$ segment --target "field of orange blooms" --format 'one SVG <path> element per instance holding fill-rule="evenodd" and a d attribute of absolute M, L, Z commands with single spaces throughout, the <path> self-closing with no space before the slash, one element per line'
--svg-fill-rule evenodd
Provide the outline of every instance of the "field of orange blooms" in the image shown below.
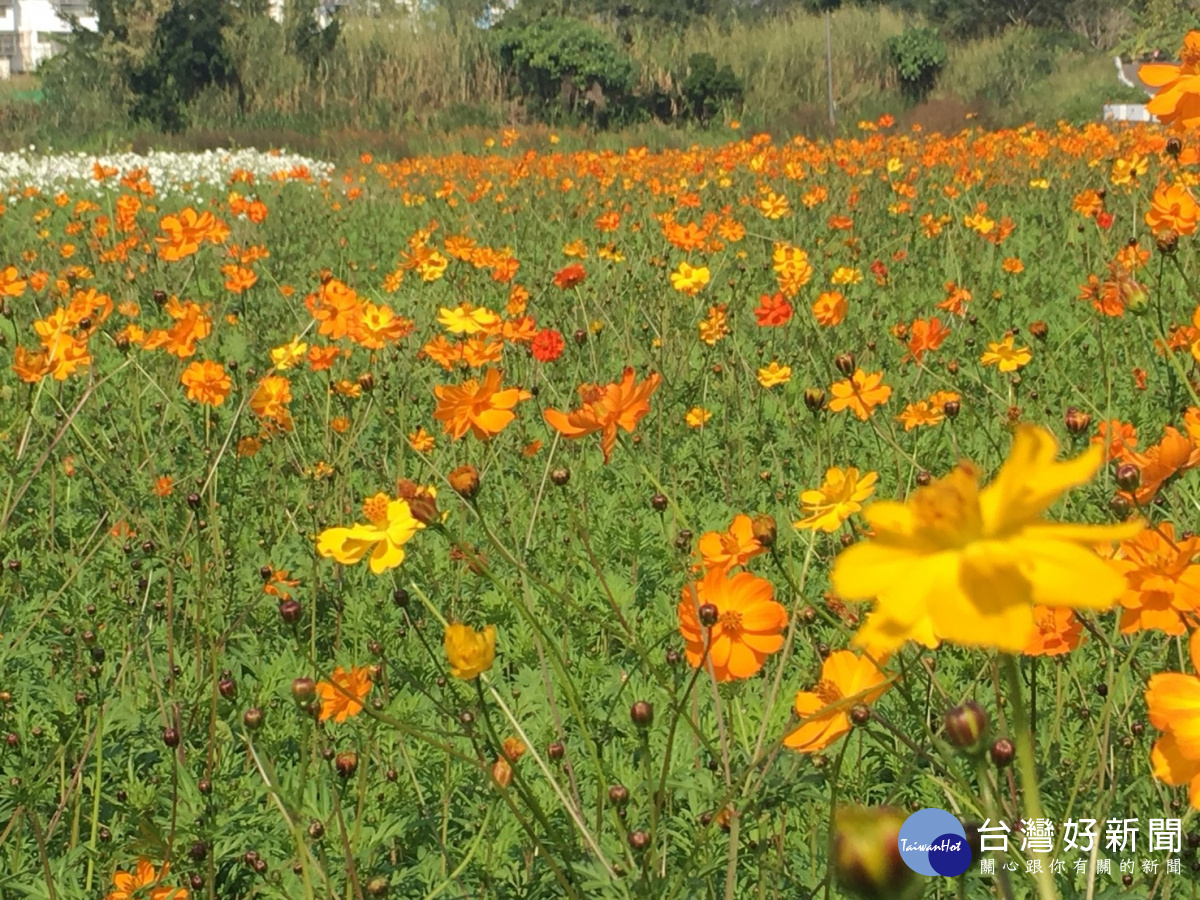
<path fill-rule="evenodd" d="M 681 151 L 580 152 L 506 131 L 474 155 L 362 161 L 346 170 L 296 163 L 168 185 L 130 162 L 92 161 L 77 178 L 4 184 L 0 202 L 0 899 L 17 898 L 767 898 L 1194 898 L 1200 825 L 1200 577 L 1200 326 L 1195 143 L 1160 126 L 924 134 L 880 119 L 831 144 L 729 133 L 727 143 Z M 901 822 L 926 807 L 952 812 L 975 849 L 959 877 L 919 875 L 897 849 Z"/>

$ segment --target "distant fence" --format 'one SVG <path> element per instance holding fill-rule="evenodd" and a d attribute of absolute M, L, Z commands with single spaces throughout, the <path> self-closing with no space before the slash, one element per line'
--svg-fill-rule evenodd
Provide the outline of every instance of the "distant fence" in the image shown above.
<path fill-rule="evenodd" d="M 1126 103 L 1122 104 L 1106 104 L 1103 109 L 1103 121 L 1150 122 L 1154 120 L 1153 116 L 1149 113 L 1145 104 Z"/>

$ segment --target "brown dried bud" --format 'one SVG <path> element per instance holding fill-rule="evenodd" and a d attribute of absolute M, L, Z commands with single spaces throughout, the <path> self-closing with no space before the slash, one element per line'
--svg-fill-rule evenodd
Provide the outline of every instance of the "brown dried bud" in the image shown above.
<path fill-rule="evenodd" d="M 848 377 L 852 375 L 856 367 L 856 363 L 855 356 L 851 353 L 839 354 L 834 360 L 835 366 L 840 373 Z"/>
<path fill-rule="evenodd" d="M 956 419 L 961 410 L 961 405 L 959 400 L 948 400 L 943 405 L 943 412 L 948 419 Z"/>
<path fill-rule="evenodd" d="M 1157 250 L 1161 253 L 1169 256 L 1174 254 L 1178 248 L 1179 235 L 1173 230 L 1169 229 L 1155 234 L 1155 241 Z"/>
<path fill-rule="evenodd" d="M 1039 320 L 1029 324 L 1029 331 L 1032 336 L 1039 340 L 1045 340 L 1048 334 L 1048 326 L 1046 322 Z"/>
<path fill-rule="evenodd" d="M 777 538 L 777 523 L 773 516 L 766 514 L 757 514 L 752 520 L 752 535 L 761 546 L 769 549 L 773 547 Z"/>
<path fill-rule="evenodd" d="M 451 486 L 460 496 L 469 501 L 474 499 L 477 495 L 481 486 L 479 473 L 474 466 L 468 464 L 458 467 L 449 473 L 448 478 Z"/>
<path fill-rule="evenodd" d="M 1139 487 L 1141 479 L 1141 475 L 1140 471 L 1136 465 L 1129 463 L 1123 463 L 1117 467 L 1115 474 L 1115 480 L 1118 487 L 1122 490 L 1128 492 L 1133 492 Z"/>
<path fill-rule="evenodd" d="M 372 392 L 375 386 L 375 378 L 373 374 L 369 372 L 361 374 L 358 378 L 357 383 L 364 392 Z"/>

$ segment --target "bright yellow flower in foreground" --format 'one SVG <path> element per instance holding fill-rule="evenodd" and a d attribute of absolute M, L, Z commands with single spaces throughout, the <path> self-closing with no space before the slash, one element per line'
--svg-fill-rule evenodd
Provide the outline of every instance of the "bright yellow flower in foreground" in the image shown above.
<path fill-rule="evenodd" d="M 1072 460 L 1056 462 L 1058 446 L 1052 434 L 1041 427 L 1019 426 L 1007 461 L 989 486 L 980 490 L 978 468 L 964 462 L 945 477 L 917 490 L 906 503 L 878 502 L 863 510 L 875 536 L 841 552 L 832 571 L 832 589 L 845 600 L 876 600 L 869 637 L 860 632 L 855 643 L 869 642 L 873 651 L 898 647 L 910 639 L 936 639 L 1019 654 L 1034 626 L 1033 606 L 1109 609 L 1124 592 L 1126 580 L 1093 550 L 1096 544 L 1127 539 L 1142 529 L 1140 520 L 1109 526 L 1049 522 L 1042 515 L 1069 489 L 1089 482 L 1103 462 L 1104 449 L 1098 444 Z"/>
<path fill-rule="evenodd" d="M 385 493 L 380 493 L 363 502 L 363 512 L 369 523 L 327 529 L 318 536 L 317 545 L 318 551 L 323 557 L 332 558 L 343 565 L 354 565 L 370 552 L 370 568 L 373 573 L 378 574 L 401 565 L 405 557 L 403 545 L 425 526 L 414 517 L 406 500 L 390 499 Z"/>
<path fill-rule="evenodd" d="M 457 623 L 447 626 L 444 636 L 444 649 L 451 667 L 451 673 L 454 677 L 470 681 L 490 669 L 494 663 L 496 630 L 494 625 L 487 625 L 482 632 L 478 632 L 466 625 Z"/>
<path fill-rule="evenodd" d="M 1150 754 L 1154 776 L 1170 785 L 1188 785 L 1190 806 L 1200 810 L 1200 676 L 1180 673 L 1160 673 L 1151 677 L 1145 696 L 1151 723 L 1165 734 L 1154 744 Z M 1200 631 L 1195 631 L 1190 638 L 1190 653 L 1193 670 L 1200 672 Z"/>
<path fill-rule="evenodd" d="M 833 533 L 852 515 L 862 510 L 861 503 L 873 495 L 878 475 L 874 472 L 868 472 L 861 475 L 856 467 L 845 468 L 830 467 L 820 488 L 803 492 L 800 497 L 806 517 L 793 524 L 799 529 L 809 529 Z"/>
<path fill-rule="evenodd" d="M 1028 347 L 1014 348 L 1014 336 L 1010 333 L 1000 342 L 990 342 L 987 350 L 979 359 L 984 366 L 996 365 L 1000 372 L 1008 373 L 1013 372 L 1027 364 L 1032 360 L 1032 353 Z"/>
<path fill-rule="evenodd" d="M 698 406 L 690 409 L 685 418 L 687 424 L 693 428 L 701 428 L 711 419 L 712 415 L 711 411 Z"/>
<path fill-rule="evenodd" d="M 300 341 L 298 337 L 294 337 L 291 342 L 274 348 L 269 352 L 275 370 L 284 370 L 292 368 L 302 363 L 306 356 L 309 344 Z"/>
<path fill-rule="evenodd" d="M 188 900 L 189 891 L 181 888 L 174 888 L 160 884 L 168 875 L 170 864 L 165 862 L 158 872 L 146 858 L 140 858 L 135 872 L 117 871 L 113 877 L 113 890 L 106 896 L 106 900 L 131 900 L 143 898 L 150 900 Z"/>
<path fill-rule="evenodd" d="M 767 367 L 758 369 L 758 380 L 761 386 L 768 389 L 788 383 L 791 379 L 792 371 L 791 366 L 781 365 L 776 361 L 772 361 Z"/>

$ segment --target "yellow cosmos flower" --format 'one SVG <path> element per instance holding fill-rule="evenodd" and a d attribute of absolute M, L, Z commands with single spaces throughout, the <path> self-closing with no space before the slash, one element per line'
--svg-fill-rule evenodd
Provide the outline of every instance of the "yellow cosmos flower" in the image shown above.
<path fill-rule="evenodd" d="M 1093 550 L 1096 544 L 1126 539 L 1142 530 L 1140 520 L 1109 526 L 1049 522 L 1042 515 L 1069 489 L 1089 482 L 1103 462 L 1104 449 L 1098 444 L 1072 460 L 1056 462 L 1058 446 L 1052 434 L 1041 427 L 1019 426 L 1008 459 L 990 486 L 980 490 L 978 469 L 965 462 L 947 476 L 917 490 L 906 503 L 878 501 L 863 512 L 875 535 L 841 552 L 834 565 L 831 584 L 837 594 L 849 600 L 876 600 L 874 614 L 854 642 L 875 652 L 897 648 L 911 638 L 927 644 L 941 640 L 1019 654 L 1035 625 L 1033 606 L 1109 609 L 1125 590 L 1125 579 Z"/>
<path fill-rule="evenodd" d="M 317 549 L 321 556 L 334 559 L 342 565 L 354 565 L 370 552 L 370 568 L 373 573 L 378 574 L 401 565 L 405 557 L 403 545 L 425 526 L 414 517 L 406 500 L 390 499 L 385 493 L 380 493 L 363 502 L 363 510 L 368 522 L 347 527 L 328 528 L 318 536 Z"/>
<path fill-rule="evenodd" d="M 699 407 L 694 407 L 686 414 L 686 423 L 693 428 L 701 428 L 712 418 L 712 411 Z"/>
<path fill-rule="evenodd" d="M 984 366 L 997 366 L 998 370 L 1005 373 L 1014 372 L 1029 363 L 1032 359 L 1032 353 L 1028 347 L 1015 348 L 1013 335 L 1008 334 L 1002 342 L 990 342 L 987 350 L 979 359 Z"/>
<path fill-rule="evenodd" d="M 862 279 L 862 275 L 861 271 L 855 268 L 847 267 L 837 267 L 831 276 L 831 283 L 835 285 L 848 285 L 861 283 Z"/>
<path fill-rule="evenodd" d="M 806 518 L 793 523 L 800 530 L 810 529 L 833 533 L 852 515 L 862 510 L 861 503 L 873 495 L 878 477 L 876 472 L 861 473 L 854 467 L 845 468 L 831 467 L 826 471 L 824 481 L 818 489 L 805 491 L 799 496 Z"/>
<path fill-rule="evenodd" d="M 494 663 L 496 630 L 494 625 L 488 625 L 479 633 L 467 625 L 455 623 L 446 627 L 444 635 L 444 649 L 454 677 L 470 681 L 490 669 Z"/>
<path fill-rule="evenodd" d="M 307 343 L 300 341 L 298 337 L 294 337 L 290 343 L 273 348 L 270 352 L 270 356 L 275 369 L 283 371 L 295 367 L 303 362 L 308 349 Z"/>
<path fill-rule="evenodd" d="M 767 367 L 758 369 L 758 380 L 761 386 L 767 389 L 788 383 L 791 379 L 792 371 L 791 366 L 781 365 L 776 361 L 772 361 Z"/>
<path fill-rule="evenodd" d="M 464 303 L 452 309 L 443 307 L 439 309 L 438 321 L 450 334 L 475 334 L 481 331 L 487 331 L 500 324 L 500 318 L 495 312 L 483 307 L 474 307 L 470 304 Z"/>
<path fill-rule="evenodd" d="M 670 278 L 671 284 L 677 291 L 691 296 L 699 292 L 710 281 L 710 272 L 706 266 L 694 267 L 685 261 L 680 263 L 676 271 L 671 273 Z"/>

